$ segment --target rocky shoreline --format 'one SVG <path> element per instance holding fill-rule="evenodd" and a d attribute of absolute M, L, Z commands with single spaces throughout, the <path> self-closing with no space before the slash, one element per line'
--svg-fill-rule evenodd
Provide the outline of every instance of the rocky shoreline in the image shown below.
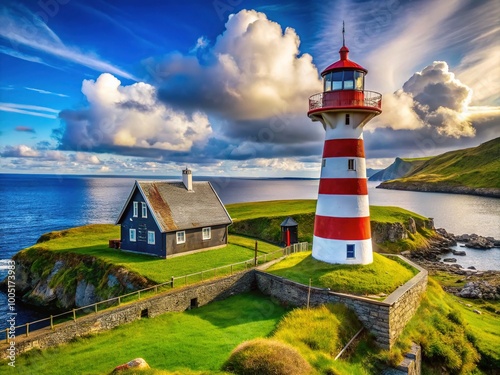
<path fill-rule="evenodd" d="M 377 186 L 377 188 L 397 190 L 401 190 L 425 192 L 434 192 L 443 193 L 460 194 L 473 195 L 489 197 L 500 198 L 500 189 L 496 188 L 478 188 L 463 186 L 453 186 L 445 184 L 441 184 L 421 182 L 386 181 Z"/>
<path fill-rule="evenodd" d="M 440 272 L 444 272 L 461 277 L 457 279 L 457 284 L 463 284 L 463 286 L 448 286 L 443 288 L 448 292 L 464 298 L 490 300 L 500 300 L 500 271 L 478 271 L 472 266 L 465 269 L 457 263 L 457 258 L 446 258 L 441 261 L 442 254 L 451 252 L 457 256 L 466 256 L 465 251 L 454 250 L 449 247 L 462 243 L 465 248 L 482 249 L 486 250 L 494 248 L 500 248 L 500 240 L 490 237 L 485 237 L 475 234 L 470 234 L 456 235 L 449 233 L 443 228 L 438 228 L 435 232 L 439 235 L 433 239 L 429 248 L 405 254 L 411 259 L 429 271 L 431 275 Z"/>

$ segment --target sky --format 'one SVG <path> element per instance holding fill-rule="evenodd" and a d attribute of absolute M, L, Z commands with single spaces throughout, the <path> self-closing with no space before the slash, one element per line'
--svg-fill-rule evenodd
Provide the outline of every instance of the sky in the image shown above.
<path fill-rule="evenodd" d="M 309 96 L 322 91 L 320 72 L 339 58 L 338 50 L 342 45 L 342 22 L 345 22 L 345 41 L 350 51 L 349 58 L 368 70 L 364 88 L 383 94 L 382 114 L 371 120 L 363 129 L 368 168 L 385 168 L 397 157 L 427 157 L 456 149 L 476 146 L 500 135 L 500 2 L 494 0 L 335 0 L 313 1 L 209 0 L 203 1 L 103 0 L 2 0 L 0 11 L 0 173 L 41 173 L 119 175 L 178 175 L 185 166 L 191 168 L 194 174 L 208 176 L 289 177 L 319 177 L 324 131 L 321 124 L 307 118 Z"/>

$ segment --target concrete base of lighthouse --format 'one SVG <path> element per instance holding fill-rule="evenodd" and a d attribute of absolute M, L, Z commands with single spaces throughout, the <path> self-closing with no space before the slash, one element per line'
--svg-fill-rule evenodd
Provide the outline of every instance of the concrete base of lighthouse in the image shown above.
<path fill-rule="evenodd" d="M 350 241 L 329 239 L 313 236 L 313 246 L 312 255 L 315 259 L 329 263 L 336 264 L 369 264 L 373 262 L 372 244 L 371 239 L 363 240 L 356 240 Z M 354 245 L 354 257 L 347 257 L 346 248 L 347 244 Z"/>

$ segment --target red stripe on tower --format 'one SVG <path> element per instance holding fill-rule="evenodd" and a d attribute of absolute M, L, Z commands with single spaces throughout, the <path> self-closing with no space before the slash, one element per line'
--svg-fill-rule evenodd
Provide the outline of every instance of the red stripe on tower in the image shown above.
<path fill-rule="evenodd" d="M 358 157 L 365 158 L 364 148 L 364 144 L 363 139 L 331 139 L 325 141 L 324 146 L 323 154 L 323 158 L 336 157 Z"/>

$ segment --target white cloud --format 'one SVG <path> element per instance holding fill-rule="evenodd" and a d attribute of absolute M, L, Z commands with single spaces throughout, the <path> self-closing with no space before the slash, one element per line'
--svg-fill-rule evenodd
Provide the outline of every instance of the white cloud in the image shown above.
<path fill-rule="evenodd" d="M 29 115 L 38 117 L 42 117 L 56 119 L 59 112 L 59 110 L 54 109 L 46 107 L 34 105 L 30 105 L 15 103 L 10 103 L 0 102 L 0 111 L 17 113 Z"/>
<path fill-rule="evenodd" d="M 224 32 L 218 36 L 214 45 L 208 52 L 208 63 L 200 64 L 194 57 L 175 55 L 170 57 L 153 70 L 164 80 L 162 100 L 184 106 L 209 108 L 234 120 L 264 119 L 280 113 L 307 113 L 307 100 L 310 95 L 321 90 L 321 85 L 316 68 L 309 54 L 299 54 L 300 39 L 293 28 L 287 28 L 283 31 L 279 24 L 269 20 L 265 14 L 252 10 L 243 10 L 229 18 Z M 183 80 L 176 80 L 174 76 L 182 76 Z"/>
<path fill-rule="evenodd" d="M 16 4 L 9 8 L 5 6 L 0 11 L 0 37 L 7 39 L 14 48 L 0 49 L 0 52 L 8 54 L 15 57 L 34 62 L 46 64 L 38 57 L 31 56 L 25 53 L 17 52 L 18 46 L 22 46 L 29 49 L 40 52 L 68 61 L 85 66 L 91 69 L 101 72 L 109 72 L 116 75 L 133 80 L 137 80 L 133 75 L 99 58 L 97 55 L 80 51 L 78 48 L 65 45 L 59 37 L 35 14 L 21 4 Z"/>
<path fill-rule="evenodd" d="M 54 96 L 64 97 L 68 97 L 68 95 L 57 93 L 41 89 L 33 88 L 29 87 L 25 87 L 26 90 L 37 92 L 41 94 L 56 95 Z"/>
<path fill-rule="evenodd" d="M 101 152 L 110 151 L 119 152 L 120 149 L 130 148 L 188 152 L 195 144 L 200 145 L 204 143 L 213 131 L 205 113 L 196 112 L 190 116 L 175 110 L 157 101 L 155 88 L 148 84 L 140 82 L 129 86 L 122 86 L 120 81 L 110 74 L 104 73 L 96 80 L 84 80 L 82 84 L 82 93 L 86 96 L 88 103 L 88 108 L 77 110 L 64 110 L 60 115 L 65 123 L 60 140 L 62 149 L 89 150 Z"/>

